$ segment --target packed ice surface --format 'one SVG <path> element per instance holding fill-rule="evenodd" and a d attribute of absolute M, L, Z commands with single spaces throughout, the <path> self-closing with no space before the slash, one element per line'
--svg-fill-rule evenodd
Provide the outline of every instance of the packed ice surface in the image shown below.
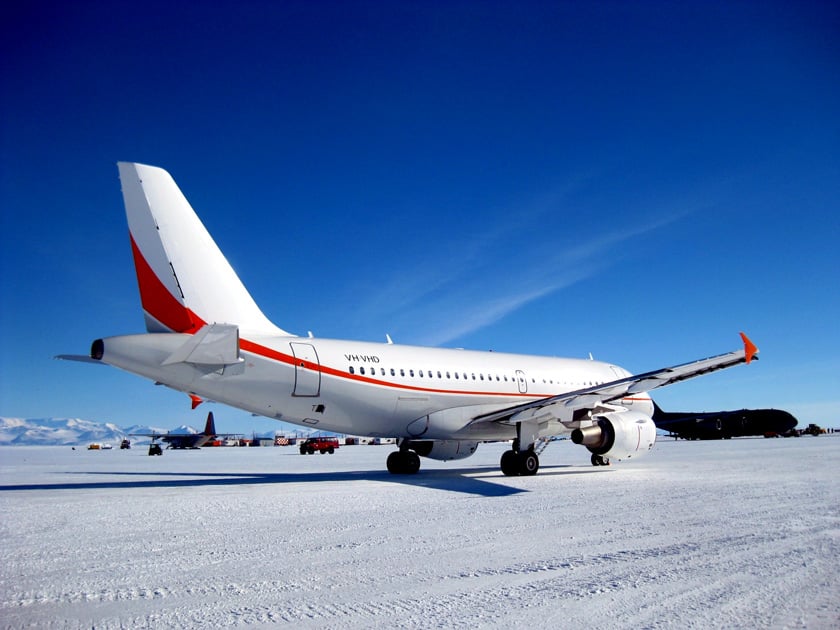
<path fill-rule="evenodd" d="M 164 451 L 163 457 L 148 457 L 145 449 L 94 451 L 64 447 L 0 447 L 0 625 L 9 628 L 211 627 L 279 625 L 316 628 L 578 628 L 840 628 L 840 435 L 793 439 L 741 439 L 707 442 L 676 442 L 662 437 L 649 457 L 597 468 L 589 465 L 588 451 L 567 441 L 552 443 L 542 456 L 537 477 L 503 477 L 497 466 L 506 444 L 484 444 L 471 459 L 445 463 L 425 460 L 418 476 L 392 476 L 384 470 L 390 446 L 343 446 L 333 455 L 300 456 L 295 448 L 209 448 L 196 451 Z"/>

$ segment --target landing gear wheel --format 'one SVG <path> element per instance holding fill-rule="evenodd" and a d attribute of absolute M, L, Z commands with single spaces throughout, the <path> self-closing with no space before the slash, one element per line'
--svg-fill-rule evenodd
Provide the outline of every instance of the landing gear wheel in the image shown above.
<path fill-rule="evenodd" d="M 591 462 L 593 466 L 609 466 L 610 464 L 609 459 L 605 458 L 601 455 L 597 454 L 592 454 L 591 458 Z"/>
<path fill-rule="evenodd" d="M 509 450 L 504 452 L 500 461 L 500 466 L 501 470 L 505 476 L 517 476 L 519 473 L 519 467 L 517 454 L 514 450 Z"/>
<path fill-rule="evenodd" d="M 519 453 L 519 460 L 520 474 L 523 476 L 532 476 L 536 474 L 539 468 L 539 459 L 535 452 L 529 450 L 524 452 Z"/>
<path fill-rule="evenodd" d="M 500 468 L 504 475 L 509 476 L 531 476 L 536 474 L 539 468 L 539 459 L 535 452 L 531 450 L 520 452 L 510 450 L 503 453 L 500 462 Z"/>
<path fill-rule="evenodd" d="M 419 471 L 421 463 L 420 458 L 415 451 L 405 450 L 407 451 L 396 451 L 389 454 L 386 463 L 388 471 L 393 474 L 415 474 Z"/>
<path fill-rule="evenodd" d="M 419 455 L 413 451 L 407 451 L 406 456 L 406 474 L 416 474 L 420 469 L 421 463 Z"/>

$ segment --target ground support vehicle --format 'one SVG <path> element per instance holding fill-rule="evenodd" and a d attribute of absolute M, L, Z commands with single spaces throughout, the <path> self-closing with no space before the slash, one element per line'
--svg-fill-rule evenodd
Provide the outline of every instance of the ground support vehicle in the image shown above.
<path fill-rule="evenodd" d="M 328 453 L 333 454 L 335 449 L 339 448 L 338 438 L 322 437 L 314 437 L 312 438 L 308 438 L 300 444 L 300 454 L 314 454 L 316 450 L 323 454 Z"/>

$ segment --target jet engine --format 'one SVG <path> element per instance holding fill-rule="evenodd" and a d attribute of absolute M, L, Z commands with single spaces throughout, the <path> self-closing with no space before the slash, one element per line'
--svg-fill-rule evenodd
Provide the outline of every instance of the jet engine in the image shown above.
<path fill-rule="evenodd" d="M 642 456 L 653 447 L 656 437 L 656 427 L 651 418 L 641 413 L 633 411 L 601 413 L 593 418 L 594 422 L 591 426 L 575 429 L 571 435 L 571 440 L 576 444 L 583 444 L 595 457 L 623 459 Z"/>
<path fill-rule="evenodd" d="M 418 455 L 436 460 L 445 461 L 463 459 L 469 457 L 474 454 L 480 442 L 453 440 L 411 440 L 409 448 L 415 451 Z"/>

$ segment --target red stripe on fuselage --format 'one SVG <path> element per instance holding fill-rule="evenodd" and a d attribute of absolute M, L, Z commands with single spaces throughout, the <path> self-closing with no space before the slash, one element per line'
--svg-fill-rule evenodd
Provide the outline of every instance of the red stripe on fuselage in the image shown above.
<path fill-rule="evenodd" d="M 206 324 L 201 318 L 178 301 L 163 284 L 140 251 L 132 235 L 130 235 L 131 243 L 141 300 L 143 309 L 153 318 L 174 332 L 185 333 L 194 333 Z"/>

